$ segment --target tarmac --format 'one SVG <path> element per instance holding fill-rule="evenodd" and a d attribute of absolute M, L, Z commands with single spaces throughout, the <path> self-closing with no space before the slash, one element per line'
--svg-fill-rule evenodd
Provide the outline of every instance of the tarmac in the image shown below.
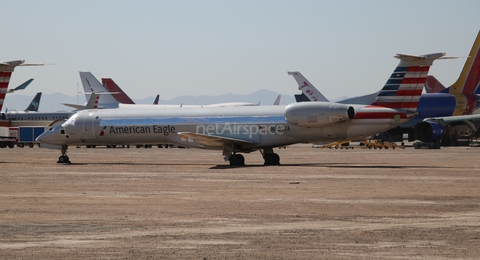
<path fill-rule="evenodd" d="M 70 148 L 68 154 L 72 163 L 68 165 L 56 164 L 60 151 L 36 148 L 0 148 L 0 259 L 304 259 L 480 259 L 480 147 L 452 147 L 436 150 L 412 149 L 313 149 L 311 144 L 301 144 L 275 150 L 281 157 L 281 166 L 264 166 L 260 152 L 245 155 L 246 167 L 230 167 L 223 159 L 220 151 L 171 148 Z"/>

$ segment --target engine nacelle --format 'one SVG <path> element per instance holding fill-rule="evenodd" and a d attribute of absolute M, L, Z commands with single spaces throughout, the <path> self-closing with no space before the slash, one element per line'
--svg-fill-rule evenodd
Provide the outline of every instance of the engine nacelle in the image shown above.
<path fill-rule="evenodd" d="M 355 115 L 355 111 L 353 107 L 346 105 L 336 103 L 320 102 L 302 102 L 298 103 L 294 103 L 287 106 L 285 110 L 285 118 L 288 123 L 294 125 L 304 127 L 318 127 L 351 120 Z"/>
<path fill-rule="evenodd" d="M 421 141 L 424 142 L 431 142 L 439 140 L 444 136 L 445 131 L 444 127 L 440 123 L 433 121 L 425 121 L 418 123 L 414 128 L 414 134 L 416 139 Z"/>

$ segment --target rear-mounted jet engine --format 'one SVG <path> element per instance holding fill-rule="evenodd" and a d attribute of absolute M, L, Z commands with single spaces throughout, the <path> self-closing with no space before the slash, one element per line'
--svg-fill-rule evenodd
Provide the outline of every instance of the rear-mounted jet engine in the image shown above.
<path fill-rule="evenodd" d="M 336 103 L 320 102 L 302 102 L 288 105 L 285 110 L 285 118 L 288 123 L 294 125 L 304 127 L 320 127 L 353 119 L 355 115 L 355 111 L 353 107 L 346 105 Z"/>

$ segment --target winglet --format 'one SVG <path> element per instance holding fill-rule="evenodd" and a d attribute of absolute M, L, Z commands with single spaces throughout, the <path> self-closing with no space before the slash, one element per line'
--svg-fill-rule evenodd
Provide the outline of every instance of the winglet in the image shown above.
<path fill-rule="evenodd" d="M 296 81 L 298 85 L 300 90 L 308 97 L 310 101 L 327 102 L 329 102 L 327 98 L 320 93 L 300 72 L 296 71 L 287 71 L 288 75 L 292 75 Z"/>
<path fill-rule="evenodd" d="M 158 105 L 159 101 L 159 96 L 158 93 L 153 103 L 154 105 Z"/>

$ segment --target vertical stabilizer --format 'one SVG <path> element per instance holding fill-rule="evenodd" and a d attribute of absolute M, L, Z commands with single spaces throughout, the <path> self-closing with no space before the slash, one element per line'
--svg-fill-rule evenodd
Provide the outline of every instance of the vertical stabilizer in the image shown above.
<path fill-rule="evenodd" d="M 110 92 L 111 92 L 113 97 L 119 102 L 123 104 L 135 104 L 133 100 L 110 78 L 102 78 L 102 83 L 105 88 Z"/>
<path fill-rule="evenodd" d="M 281 96 L 282 95 L 278 95 L 276 99 L 273 104 L 274 105 L 279 105 L 280 104 Z"/>
<path fill-rule="evenodd" d="M 415 113 L 417 108 L 418 104 L 426 79 L 429 70 L 434 61 L 445 56 L 445 53 L 436 53 L 417 56 L 412 55 L 398 54 L 394 57 L 400 59 L 400 62 L 382 89 L 378 93 L 372 105 L 404 110 L 408 113 Z"/>
<path fill-rule="evenodd" d="M 43 92 L 37 92 L 37 93 L 29 105 L 25 110 L 26 111 L 33 111 L 37 112 L 39 107 L 41 97 L 42 93 Z"/>
<path fill-rule="evenodd" d="M 300 72 L 296 71 L 290 71 L 289 70 L 288 75 L 292 75 L 296 81 L 299 87 L 299 88 L 305 96 L 307 96 L 310 101 L 327 102 L 329 102 L 327 98 L 321 94 L 321 92 L 316 89 Z"/>
<path fill-rule="evenodd" d="M 18 60 L 14 61 L 0 62 L 0 111 L 2 110 L 4 101 L 12 72 L 13 72 L 15 67 L 24 63 L 24 60 Z"/>
<path fill-rule="evenodd" d="M 98 107 L 99 100 L 100 98 L 100 94 L 93 93 L 91 94 L 86 106 L 85 105 L 84 109 L 97 109 Z"/>
<path fill-rule="evenodd" d="M 480 46 L 480 31 L 475 40 L 471 50 L 464 66 L 459 77 L 455 83 L 449 88 L 449 93 L 454 94 L 480 94 L 479 83 L 480 79 L 480 75 L 478 75 L 480 71 L 480 56 L 479 52 Z"/>
<path fill-rule="evenodd" d="M 85 93 L 86 99 L 90 101 L 91 93 L 101 93 L 98 103 L 98 108 L 118 108 L 119 102 L 110 94 L 108 92 L 102 84 L 89 72 L 79 72 L 82 83 Z"/>
<path fill-rule="evenodd" d="M 446 88 L 433 76 L 429 75 L 428 77 L 427 75 L 425 86 L 426 93 L 438 93 L 444 91 Z"/>

